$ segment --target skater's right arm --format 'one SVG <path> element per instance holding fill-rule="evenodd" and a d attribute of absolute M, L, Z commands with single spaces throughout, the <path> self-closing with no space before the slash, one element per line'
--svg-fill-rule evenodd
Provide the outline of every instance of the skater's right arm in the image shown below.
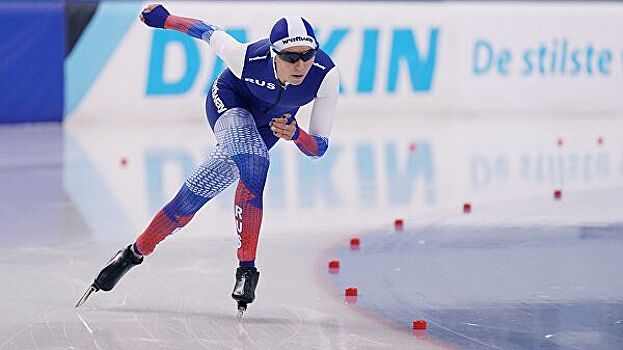
<path fill-rule="evenodd" d="M 221 58 L 236 77 L 240 78 L 242 74 L 247 45 L 241 43 L 224 31 L 214 25 L 205 23 L 200 20 L 172 15 L 161 5 L 157 4 L 152 4 L 145 7 L 141 13 L 140 19 L 147 25 L 154 28 L 173 29 L 184 33 L 207 42 L 214 51 L 217 56 Z"/>

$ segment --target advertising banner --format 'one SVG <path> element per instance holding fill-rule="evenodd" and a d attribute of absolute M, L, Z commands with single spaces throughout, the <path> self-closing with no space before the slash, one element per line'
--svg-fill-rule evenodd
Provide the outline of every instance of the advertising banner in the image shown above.
<path fill-rule="evenodd" d="M 623 88 L 623 5 L 615 3 L 566 4 L 508 3 L 489 3 L 362 2 L 355 5 L 351 2 L 163 2 L 172 14 L 200 19 L 207 23 L 218 25 L 243 43 L 267 37 L 273 23 L 284 15 L 302 15 L 314 25 L 322 49 L 332 57 L 340 71 L 341 79 L 339 110 L 340 117 L 355 118 L 367 116 L 389 118 L 393 114 L 433 117 L 437 115 L 499 112 L 545 114 L 593 113 L 621 113 L 623 105 L 620 92 Z M 225 67 L 205 42 L 175 31 L 149 28 L 137 20 L 144 3 L 103 2 L 66 62 L 66 116 L 71 124 L 99 120 L 108 122 L 177 121 L 203 120 L 205 96 L 212 82 Z"/>

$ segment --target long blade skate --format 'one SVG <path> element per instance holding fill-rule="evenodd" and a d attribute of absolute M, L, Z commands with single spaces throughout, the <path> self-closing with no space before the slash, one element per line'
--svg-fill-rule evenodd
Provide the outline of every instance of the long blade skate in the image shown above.
<path fill-rule="evenodd" d="M 93 293 L 101 290 L 107 292 L 113 289 L 122 277 L 133 267 L 142 263 L 143 259 L 143 256 L 135 256 L 130 245 L 125 248 L 115 253 L 106 266 L 97 276 L 91 285 L 75 306 L 78 307 L 84 303 L 89 297 Z"/>
<path fill-rule="evenodd" d="M 75 307 L 77 308 L 78 307 L 85 303 L 89 297 L 92 293 L 97 291 L 96 287 L 93 285 L 91 285 L 87 290 L 82 297 L 78 302 Z"/>
<path fill-rule="evenodd" d="M 247 307 L 247 303 L 241 302 L 239 300 L 238 305 L 238 313 L 237 315 L 238 321 L 242 321 L 241 320 L 243 316 L 246 311 Z"/>
<path fill-rule="evenodd" d="M 255 298 L 255 291 L 259 278 L 259 271 L 254 267 L 238 267 L 236 271 L 236 282 L 233 291 L 231 295 L 234 300 L 236 300 L 238 307 L 238 320 L 240 321 L 247 309 L 247 305 L 253 302 Z"/>

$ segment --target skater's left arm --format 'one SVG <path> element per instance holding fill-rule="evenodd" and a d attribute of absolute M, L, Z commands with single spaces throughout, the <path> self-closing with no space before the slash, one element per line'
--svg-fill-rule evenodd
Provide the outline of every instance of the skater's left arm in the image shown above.
<path fill-rule="evenodd" d="M 315 158 L 322 157 L 326 151 L 328 147 L 329 136 L 331 131 L 337 105 L 337 101 L 339 90 L 339 74 L 335 66 L 325 77 L 318 91 L 313 107 L 310 119 L 309 130 L 309 134 L 298 126 L 295 119 L 288 124 L 290 116 L 286 115 L 285 117 L 273 119 L 271 123 L 271 128 L 275 136 L 289 140 L 293 140 L 301 152 L 310 157 Z"/>
<path fill-rule="evenodd" d="M 161 5 L 157 4 L 152 4 L 145 7 L 141 13 L 140 20 L 150 27 L 176 30 L 208 43 L 218 57 L 222 59 L 235 76 L 241 77 L 247 45 L 241 43 L 217 26 L 212 24 L 209 24 L 197 19 L 183 17 L 170 14 L 168 10 Z"/>

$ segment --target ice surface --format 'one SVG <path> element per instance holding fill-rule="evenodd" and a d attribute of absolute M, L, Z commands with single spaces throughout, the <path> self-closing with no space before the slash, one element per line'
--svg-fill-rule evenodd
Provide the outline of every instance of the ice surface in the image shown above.
<path fill-rule="evenodd" d="M 214 143 L 206 125 L 150 128 L 83 127 L 64 130 L 55 125 L 0 128 L 0 216 L 4 225 L 0 239 L 0 349 L 361 349 L 520 348 L 536 344 L 540 349 L 615 349 L 623 338 L 622 253 L 623 123 L 616 120 L 525 120 L 449 120 L 437 123 L 402 116 L 394 132 L 380 134 L 375 120 L 337 120 L 327 157 L 314 162 L 298 155 L 296 148 L 284 143 L 271 152 L 271 165 L 257 265 L 262 272 L 256 298 L 241 323 L 236 320 L 236 305 L 230 298 L 236 264 L 231 190 L 206 206 L 186 228 L 160 244 L 146 262 L 129 272 L 112 293 L 96 292 L 81 309 L 73 306 L 113 253 L 133 240 L 158 208 L 175 193 L 186 175 Z M 357 284 L 361 291 L 356 304 L 344 303 L 344 287 Z M 426 318 L 430 327 L 424 335 L 411 332 L 411 321 Z M 328 274 L 326 267 L 330 258 L 341 258 L 340 273 Z M 362 237 L 362 250 L 352 253 L 346 243 L 355 235 Z M 405 231 L 400 236 L 391 230 L 394 218 L 405 218 Z M 461 204 L 472 202 L 472 213 L 464 216 Z M 552 199 L 555 188 L 563 188 L 561 201 Z M 563 148 L 555 144 L 558 136 L 566 138 Z"/>

